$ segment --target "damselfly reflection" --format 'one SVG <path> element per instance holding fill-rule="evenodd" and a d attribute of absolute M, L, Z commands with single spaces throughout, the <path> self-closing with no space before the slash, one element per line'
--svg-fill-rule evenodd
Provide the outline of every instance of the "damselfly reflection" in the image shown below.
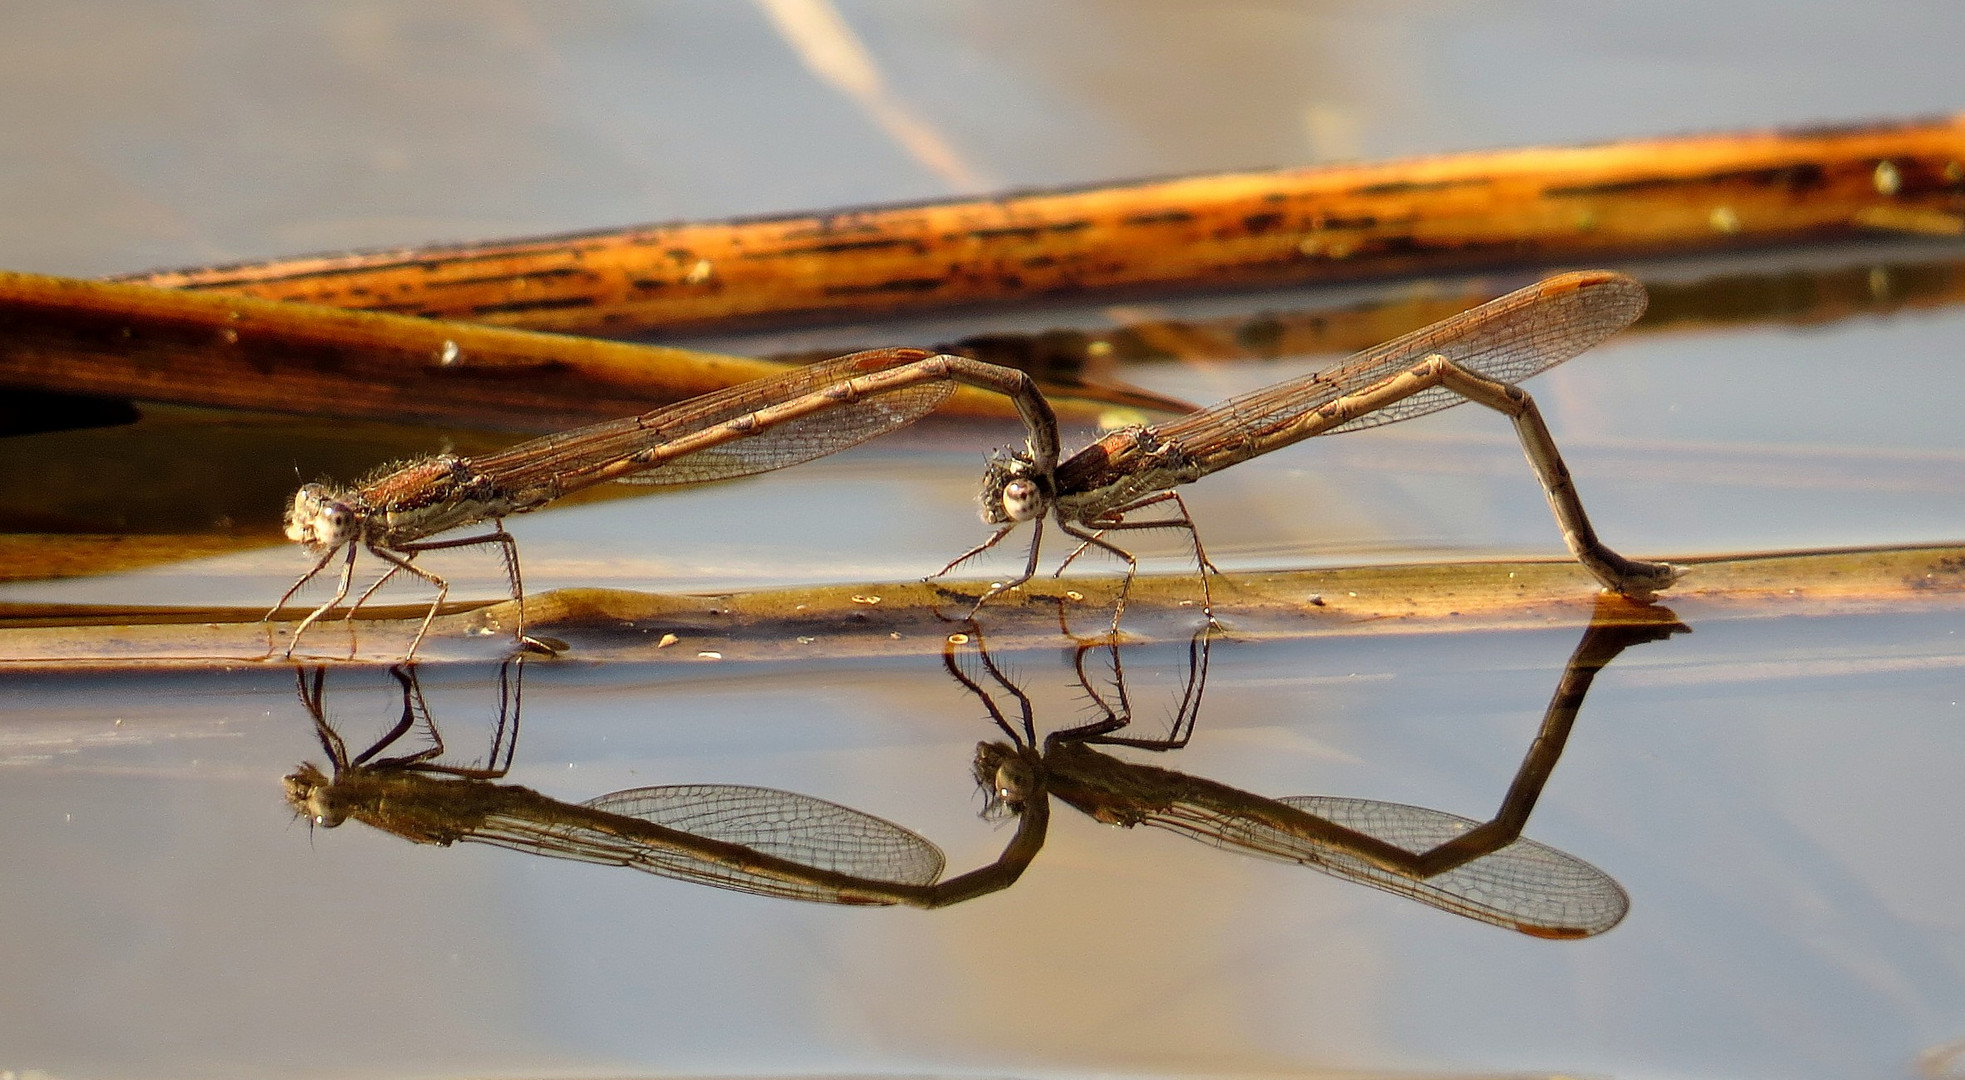
<path fill-rule="evenodd" d="M 298 671 L 299 695 L 329 762 L 330 773 L 308 762 L 285 778 L 287 800 L 299 816 L 328 829 L 351 819 L 417 843 L 445 846 L 460 842 L 487 844 L 548 857 L 615 866 L 754 894 L 834 904 L 944 906 L 1001 889 L 1014 881 L 1042 845 L 1048 818 L 1041 810 L 1024 816 L 1000 859 L 978 870 L 942 882 L 944 855 L 934 843 L 895 823 L 821 799 L 787 791 L 742 785 L 694 784 L 638 788 L 608 793 L 579 804 L 557 800 L 526 787 L 496 782 L 509 772 L 518 737 L 524 660 L 516 657 L 498 668 L 499 707 L 485 764 L 459 767 L 441 762 L 445 750 L 412 665 L 389 669 L 401 692 L 401 710 L 392 727 L 369 747 L 354 755 L 328 718 L 324 667 Z M 426 745 L 389 754 L 419 729 Z"/>
<path fill-rule="evenodd" d="M 909 424 L 930 412 L 963 383 L 1001 392 L 1015 401 L 1027 430 L 1027 456 L 1047 468 L 1057 461 L 1056 417 L 1027 374 L 961 357 L 895 348 L 858 353 L 729 388 L 644 414 L 536 439 L 495 453 L 466 458 L 443 454 L 394 465 L 350 487 L 310 482 L 296 492 L 286 514 L 286 535 L 317 558 L 265 617 L 270 621 L 301 588 L 346 552 L 335 593 L 295 625 L 285 650 L 290 657 L 303 632 L 347 598 L 358 552 L 364 548 L 389 567 L 347 609 L 348 618 L 398 573 L 406 573 L 433 586 L 437 592 L 404 657 L 411 660 L 449 591 L 446 579 L 414 564 L 421 552 L 499 544 L 512 597 L 518 604 L 515 639 L 525 645 L 522 584 L 516 542 L 503 526 L 504 517 L 536 510 L 566 495 L 610 481 L 657 486 L 694 484 L 752 475 L 825 456 Z M 433 541 L 435 534 L 489 522 L 490 533 Z"/>
<path fill-rule="evenodd" d="M 1037 738 L 1028 695 L 998 669 L 978 638 L 973 660 L 982 677 L 963 671 L 961 642 L 952 639 L 944 656 L 949 673 L 976 695 L 1009 741 L 979 744 L 974 773 L 997 814 L 1028 814 L 1054 796 L 1103 823 L 1126 827 L 1150 824 L 1228 850 L 1307 866 L 1473 919 L 1543 938 L 1580 938 L 1602 933 L 1619 923 L 1629 907 L 1626 893 L 1611 877 L 1583 860 L 1520 835 L 1561 753 L 1595 673 L 1627 647 L 1684 630 L 1666 610 L 1607 601 L 1569 659 L 1537 734 L 1496 814 L 1484 823 L 1420 806 L 1333 796 L 1266 797 L 1190 774 L 1126 761 L 1093 748 L 1101 744 L 1164 752 L 1184 746 L 1192 736 L 1206 679 L 1211 631 L 1204 627 L 1190 645 L 1188 676 L 1169 732 L 1163 739 L 1122 736 L 1132 717 L 1117 645 L 1081 645 L 1076 657 L 1080 683 L 1102 716 L 1092 723 Z M 1084 666 L 1090 650 L 1110 649 L 1113 697 L 1101 692 Z M 1013 724 L 984 683 L 991 682 L 1018 701 L 1019 721 Z"/>
<path fill-rule="evenodd" d="M 910 829 L 846 806 L 794 792 L 745 785 L 689 784 L 634 788 L 572 804 L 502 780 L 511 769 L 518 736 L 524 659 L 517 656 L 498 668 L 498 712 L 484 764 L 451 765 L 412 665 L 390 668 L 402 701 L 392 726 L 364 750 L 353 754 L 328 717 L 325 668 L 300 669 L 297 689 L 331 770 L 305 763 L 284 779 L 288 802 L 309 823 L 330 829 L 352 819 L 419 844 L 481 843 L 548 857 L 614 866 L 754 894 L 836 904 L 943 907 L 1004 889 L 1018 880 L 1045 843 L 1052 795 L 1109 825 L 1154 825 L 1242 853 L 1298 863 L 1533 936 L 1565 938 L 1598 934 L 1619 922 L 1629 902 L 1615 881 L 1580 859 L 1519 836 L 1562 750 L 1595 673 L 1625 648 L 1682 630 L 1663 609 L 1619 606 L 1619 614 L 1594 621 L 1573 654 L 1526 757 L 1496 816 L 1482 823 L 1423 807 L 1326 795 L 1273 799 L 1190 774 L 1125 761 L 1094 746 L 1174 751 L 1192 738 L 1206 682 L 1212 631 L 1204 628 L 1190 643 L 1185 681 L 1170 731 L 1160 739 L 1124 735 L 1133 713 L 1116 644 L 1082 644 L 1076 654 L 1076 674 L 1100 719 L 1039 738 L 1031 699 L 982 648 L 979 631 L 949 637 L 943 666 L 1009 740 L 978 743 L 971 773 L 986 795 L 985 817 L 1014 816 L 1017 828 L 995 861 L 945 881 L 941 848 Z M 1112 659 L 1110 690 L 1101 690 L 1086 660 L 1103 647 Z M 998 692 L 1015 699 L 1014 716 L 997 703 Z"/>
<path fill-rule="evenodd" d="M 1331 368 L 1266 387 L 1160 425 L 1120 428 L 1058 464 L 1025 454 L 1001 451 L 988 464 L 980 495 L 982 518 L 999 530 L 941 570 L 944 575 L 1003 540 L 1023 521 L 1034 525 L 1026 565 L 1017 578 L 990 586 L 976 606 L 1035 576 L 1045 517 L 1080 544 L 1064 561 L 1065 566 L 1093 547 L 1123 558 L 1127 568 L 1111 624 L 1116 632 L 1138 560 L 1105 538 L 1119 530 L 1175 529 L 1187 532 L 1200 575 L 1204 605 L 1212 619 L 1207 574 L 1212 570 L 1195 525 L 1175 487 L 1314 436 L 1360 430 L 1418 417 L 1471 400 L 1508 415 L 1574 556 L 1608 589 L 1642 600 L 1674 583 L 1680 571 L 1667 564 L 1630 560 L 1600 542 L 1587 518 L 1569 473 L 1532 398 L 1515 384 L 1578 355 L 1630 324 L 1646 307 L 1644 286 L 1620 273 L 1592 271 L 1559 275 L 1357 354 Z M 1170 506 L 1170 517 L 1133 520 L 1128 515 L 1154 506 Z"/>

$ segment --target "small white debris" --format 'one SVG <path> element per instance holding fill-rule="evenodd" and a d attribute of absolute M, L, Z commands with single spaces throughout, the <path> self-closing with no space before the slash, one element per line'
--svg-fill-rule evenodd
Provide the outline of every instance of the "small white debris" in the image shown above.
<path fill-rule="evenodd" d="M 698 659 L 715 660 L 719 660 L 723 659 L 723 653 L 716 651 L 703 650 L 697 653 Z"/>
<path fill-rule="evenodd" d="M 672 633 L 666 633 L 658 640 L 657 649 L 666 648 L 675 644 L 679 641 L 678 635 Z"/>
<path fill-rule="evenodd" d="M 439 365 L 445 367 L 457 366 L 461 359 L 461 349 L 454 340 L 445 340 L 439 354 Z"/>
<path fill-rule="evenodd" d="M 1891 161 L 1883 160 L 1878 162 L 1873 173 L 1873 182 L 1877 193 L 1888 196 L 1897 194 L 1901 188 L 1901 176 L 1899 170 Z"/>
<path fill-rule="evenodd" d="M 878 595 L 855 594 L 849 597 L 851 602 L 864 605 L 878 605 L 883 599 Z"/>

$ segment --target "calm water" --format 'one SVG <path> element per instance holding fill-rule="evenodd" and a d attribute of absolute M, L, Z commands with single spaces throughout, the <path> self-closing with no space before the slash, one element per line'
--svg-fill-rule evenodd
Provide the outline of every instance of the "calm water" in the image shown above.
<path fill-rule="evenodd" d="M 1630 916 L 1602 938 L 1555 943 L 1482 925 L 1299 867 L 1265 863 L 1147 829 L 1115 830 L 1059 806 L 1049 842 L 1019 884 L 939 912 L 801 905 L 484 847 L 419 847 L 356 823 L 310 832 L 282 802 L 280 776 L 321 749 L 283 671 L 222 677 L 9 680 L 1 799 L 10 969 L 1 1036 L 21 1060 L 54 1062 L 73 1075 L 444 1072 L 1253 1072 L 1322 1066 L 1467 1071 L 1518 1068 L 1654 1074 L 1887 1075 L 1958 1031 L 1965 959 L 1965 861 L 1956 856 L 1963 617 L 1950 615 L 1715 623 L 1631 649 L 1600 675 L 1527 834 L 1604 869 L 1630 893 Z M 574 803 L 617 788 L 684 783 L 753 783 L 818 796 L 901 822 L 948 850 L 951 874 L 992 860 L 1010 831 L 984 822 L 967 766 L 975 741 L 1000 736 L 933 656 L 917 662 L 675 669 L 529 664 L 513 781 Z M 1577 634 L 1557 630 L 1476 638 L 1430 636 L 1215 646 L 1203 717 L 1191 746 L 1154 762 L 1265 795 L 1341 795 L 1411 803 L 1485 820 L 1519 764 Z M 497 696 L 493 669 L 442 669 L 423 680 L 432 712 L 459 760 L 482 755 Z M 357 746 L 380 733 L 400 703 L 385 672 L 330 672 L 327 714 Z M 997 658 L 1031 689 L 1040 725 L 1069 726 L 1085 718 L 1065 656 L 1050 651 Z M 1164 729 L 1187 653 L 1169 645 L 1126 656 L 1141 730 Z"/>
<path fill-rule="evenodd" d="M 281 776 L 323 753 L 285 667 L 190 675 L 0 676 L 0 1070 L 78 1077 L 769 1074 L 1154 1075 L 1551 1071 L 1638 1076 L 1915 1077 L 1965 1035 L 1965 853 L 1962 612 L 1930 612 L 1694 622 L 1691 633 L 1631 647 L 1599 676 L 1525 835 L 1600 867 L 1630 894 L 1624 923 L 1582 942 L 1529 939 L 1296 866 L 1262 862 L 1151 829 L 1115 830 L 1059 804 L 1047 844 L 1016 886 L 940 912 L 803 905 L 470 844 L 420 847 L 356 822 L 310 831 L 283 802 Z M 934 158 L 811 73 L 759 5 L 482 5 L 409 14 L 385 4 L 270 11 L 248 6 L 22 5 L 0 45 L 0 118 L 16 151 L 0 174 L 0 266 L 77 275 L 329 249 L 803 208 L 1178 172 L 1953 110 L 1959 16 L 1944 7 L 1743 4 L 1598 12 L 1540 3 L 1129 5 L 839 4 L 890 95 L 954 151 Z M 1641 556 L 1965 538 L 1965 440 L 1955 419 L 1964 311 L 1941 308 L 1832 322 L 1632 335 L 1532 383 L 1607 542 Z M 987 821 L 968 763 L 995 727 L 937 657 L 777 666 L 529 664 L 512 782 L 570 802 L 645 784 L 754 784 L 817 796 L 900 823 L 947 851 L 950 875 L 995 859 L 1013 827 Z M 1196 736 L 1178 753 L 1114 752 L 1267 796 L 1336 795 L 1406 803 L 1484 820 L 1500 804 L 1581 629 L 1216 643 Z M 985 535 L 970 501 L 983 452 L 1009 432 L 943 425 L 752 483 L 565 508 L 517 522 L 531 586 L 681 589 L 916 578 Z M 1499 418 L 1464 408 L 1393 429 L 1300 447 L 1196 484 L 1189 502 L 1224 568 L 1557 553 L 1543 500 Z M 341 429 L 151 410 L 136 427 L 0 442 L 0 508 L 24 530 L 268 533 L 296 468 L 350 473 L 450 435 Z M 1023 312 L 716 340 L 752 352 L 1318 307 L 1401 293 L 1402 285 Z M 0 601 L 268 604 L 305 565 L 297 551 L 273 547 L 113 576 L 0 586 Z M 421 684 L 455 760 L 483 756 L 499 701 L 494 667 L 426 668 Z M 1930 246 L 1627 267 L 1654 282 L 1965 258 Z M 326 711 L 352 744 L 374 740 L 402 707 L 386 671 L 330 672 Z M 1090 716 L 1060 647 L 1001 656 L 1050 731 Z M 1320 361 L 1144 366 L 1126 378 L 1205 402 Z M 1126 652 L 1137 730 L 1163 731 L 1187 670 L 1184 641 Z M 444 569 L 466 594 L 496 593 L 496 565 L 466 554 Z"/>

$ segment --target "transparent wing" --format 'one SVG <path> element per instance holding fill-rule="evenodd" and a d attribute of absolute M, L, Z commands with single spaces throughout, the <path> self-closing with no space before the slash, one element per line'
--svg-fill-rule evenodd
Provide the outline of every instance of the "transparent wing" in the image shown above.
<path fill-rule="evenodd" d="M 822 870 L 900 884 L 926 885 L 936 882 L 944 868 L 944 856 L 936 845 L 905 827 L 845 806 L 798 793 L 738 785 L 679 785 L 634 789 L 603 795 L 584 804 L 591 808 L 638 818 L 696 835 L 732 843 Z"/>
<path fill-rule="evenodd" d="M 463 839 L 562 859 L 629 867 L 653 874 L 761 895 L 830 903 L 856 902 L 813 871 L 823 871 L 896 884 L 927 885 L 938 880 L 945 861 L 937 846 L 907 829 L 853 809 L 795 793 L 735 785 L 688 785 L 623 790 L 553 812 L 509 806 L 489 815 Z"/>
<path fill-rule="evenodd" d="M 890 349 L 854 354 L 721 390 L 649 413 L 551 435 L 469 460 L 471 467 L 505 491 L 549 490 L 560 495 L 595 483 L 593 475 L 633 456 L 706 431 L 760 410 L 814 394 L 852 378 L 928 358 L 930 354 L 912 349 Z M 847 448 L 903 426 L 927 414 L 954 392 L 954 382 L 935 380 L 836 405 L 814 415 L 734 433 L 706 447 L 614 480 L 666 486 L 735 478 L 795 464 Z"/>
<path fill-rule="evenodd" d="M 1571 855 L 1522 837 L 1487 855 L 1428 878 L 1404 875 L 1367 862 L 1327 839 L 1296 834 L 1267 822 L 1179 803 L 1169 815 L 1150 817 L 1149 822 L 1215 845 L 1282 861 L 1296 862 L 1458 914 L 1539 937 L 1574 938 L 1599 934 L 1619 923 L 1628 910 L 1628 896 L 1617 882 L 1599 869 Z M 1428 808 L 1372 800 L 1318 796 L 1300 796 L 1277 800 L 1285 805 L 1420 856 L 1481 823 Z"/>
<path fill-rule="evenodd" d="M 1396 339 L 1358 353 L 1331 368 L 1251 392 L 1153 428 L 1155 435 L 1177 444 L 1194 457 L 1222 467 L 1243 459 L 1234 455 L 1234 446 L 1253 441 L 1340 397 L 1369 388 L 1409 368 L 1430 355 L 1440 354 L 1473 371 L 1503 383 L 1517 383 L 1583 352 L 1634 322 L 1648 302 L 1642 285 L 1623 275 L 1602 270 L 1555 276 Z M 1394 423 L 1460 404 L 1465 398 L 1436 386 L 1325 432 L 1331 434 Z"/>
<path fill-rule="evenodd" d="M 905 388 L 802 419 L 780 423 L 754 435 L 678 458 L 647 472 L 621 477 L 618 482 L 636 485 L 668 486 L 706 482 L 750 475 L 808 461 L 854 446 L 905 426 L 932 412 L 954 392 L 955 383 L 944 381 Z"/>

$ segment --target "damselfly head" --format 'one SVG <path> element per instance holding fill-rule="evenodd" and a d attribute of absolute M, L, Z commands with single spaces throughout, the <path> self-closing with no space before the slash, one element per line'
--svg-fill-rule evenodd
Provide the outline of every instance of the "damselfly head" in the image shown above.
<path fill-rule="evenodd" d="M 991 457 L 987 465 L 979 497 L 981 516 L 985 524 L 1006 525 L 1039 519 L 1049 510 L 1050 501 L 1048 477 L 1039 475 L 1030 456 L 1026 453 L 998 449 Z"/>
<path fill-rule="evenodd" d="M 348 817 L 349 809 L 335 798 L 332 781 L 313 764 L 304 764 L 284 778 L 287 800 L 297 815 L 306 818 L 312 825 L 328 828 L 336 827 Z"/>
<path fill-rule="evenodd" d="M 301 487 L 295 494 L 286 515 L 285 535 L 291 540 L 317 550 L 332 550 L 358 538 L 358 515 L 345 499 L 322 484 L 310 483 Z"/>
<path fill-rule="evenodd" d="M 996 820 L 1022 812 L 1034 786 L 1034 776 L 1031 765 L 1023 760 L 1017 749 L 1006 743 L 979 743 L 973 767 L 975 780 L 985 793 L 985 804 L 982 816 L 989 820 Z"/>

